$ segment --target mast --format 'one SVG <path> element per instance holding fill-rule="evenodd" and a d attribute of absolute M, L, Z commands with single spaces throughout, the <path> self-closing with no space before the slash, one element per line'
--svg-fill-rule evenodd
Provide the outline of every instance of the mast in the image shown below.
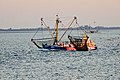
<path fill-rule="evenodd" d="M 58 15 L 56 15 L 57 19 L 56 17 L 56 27 L 55 31 L 56 33 L 55 42 L 58 42 L 58 26 L 59 20 Z"/>

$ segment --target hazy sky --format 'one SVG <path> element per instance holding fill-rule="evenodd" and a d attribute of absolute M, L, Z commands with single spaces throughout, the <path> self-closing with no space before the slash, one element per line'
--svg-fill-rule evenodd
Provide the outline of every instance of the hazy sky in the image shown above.
<path fill-rule="evenodd" d="M 48 17 L 53 17 L 58 13 L 60 16 L 65 17 L 71 17 L 77 16 L 78 18 L 79 24 L 82 25 L 91 24 L 89 25 L 112 26 L 120 26 L 120 0 L 0 0 L 0 28 L 24 28 L 22 27 L 29 28 L 33 28 L 38 27 L 40 23 L 39 22 L 41 17 L 45 17 L 50 18 Z M 96 21 L 96 24 L 92 23 L 95 21 Z"/>

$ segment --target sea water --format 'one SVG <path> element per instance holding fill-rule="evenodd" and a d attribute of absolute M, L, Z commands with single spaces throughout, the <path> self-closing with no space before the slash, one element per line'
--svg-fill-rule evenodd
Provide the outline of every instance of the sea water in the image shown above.
<path fill-rule="evenodd" d="M 33 32 L 27 32 L 23 33 L 21 32 L 17 32 L 13 33 L 13 32 L 6 33 L 4 32 L 0 33 L 0 80 L 120 80 L 120 30 L 101 30 L 97 33 L 89 34 L 88 35 L 96 44 L 98 48 L 97 50 L 91 51 L 73 51 L 75 52 L 69 51 L 42 51 L 35 46 L 30 40 L 34 34 Z M 43 35 L 38 35 L 41 36 Z"/>

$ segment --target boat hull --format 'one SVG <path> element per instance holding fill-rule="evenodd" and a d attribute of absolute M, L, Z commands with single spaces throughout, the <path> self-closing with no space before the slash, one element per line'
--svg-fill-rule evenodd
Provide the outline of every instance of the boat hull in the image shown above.
<path fill-rule="evenodd" d="M 66 50 L 66 48 L 65 47 L 61 47 L 56 45 L 52 45 L 42 44 L 42 45 L 44 49 L 53 50 Z"/>
<path fill-rule="evenodd" d="M 75 51 L 77 50 L 73 47 L 67 47 L 69 46 L 65 47 L 66 46 L 62 47 L 57 45 L 50 45 L 44 44 L 42 45 L 44 49 L 53 50 L 57 50 L 70 51 Z"/>

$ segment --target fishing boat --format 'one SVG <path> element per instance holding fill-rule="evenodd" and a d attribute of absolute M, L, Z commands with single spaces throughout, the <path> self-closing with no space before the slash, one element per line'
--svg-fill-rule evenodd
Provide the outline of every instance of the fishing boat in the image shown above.
<path fill-rule="evenodd" d="M 97 30 L 89 30 L 91 31 L 86 31 L 86 33 L 97 33 L 99 31 Z"/>
<path fill-rule="evenodd" d="M 81 35 L 83 36 L 77 35 L 78 36 L 73 36 L 69 34 L 68 36 L 67 34 L 67 41 L 62 41 L 63 38 L 68 30 L 73 30 L 75 28 L 71 28 L 72 24 L 74 23 L 78 25 L 77 21 L 77 17 L 74 17 L 70 24 L 69 24 L 67 28 L 63 29 L 64 31 L 60 37 L 59 36 L 59 25 L 61 22 L 59 17 L 57 16 L 59 15 L 56 15 L 56 19 L 55 23 L 56 21 L 55 26 L 56 24 L 55 29 L 52 29 L 52 30 L 48 27 L 42 17 L 41 20 L 41 25 L 45 25 L 47 28 L 50 34 L 50 37 L 49 38 L 44 36 L 45 38 L 36 39 L 33 37 L 31 40 L 34 44 L 35 45 L 40 49 L 55 50 L 71 51 L 85 51 L 92 50 L 96 50 L 97 48 L 94 42 L 89 38 L 85 32 L 83 32 L 85 33 Z M 50 31 L 54 30 L 55 31 L 54 34 Z M 36 35 L 37 32 L 36 32 L 34 36 Z M 43 31 L 45 30 L 40 30 Z"/>
<path fill-rule="evenodd" d="M 97 28 L 93 28 L 89 25 L 91 24 L 85 26 L 89 27 L 87 29 L 86 31 L 85 29 L 86 33 L 97 33 L 98 31 L 98 29 Z M 96 23 L 95 21 L 94 23 Z"/>

